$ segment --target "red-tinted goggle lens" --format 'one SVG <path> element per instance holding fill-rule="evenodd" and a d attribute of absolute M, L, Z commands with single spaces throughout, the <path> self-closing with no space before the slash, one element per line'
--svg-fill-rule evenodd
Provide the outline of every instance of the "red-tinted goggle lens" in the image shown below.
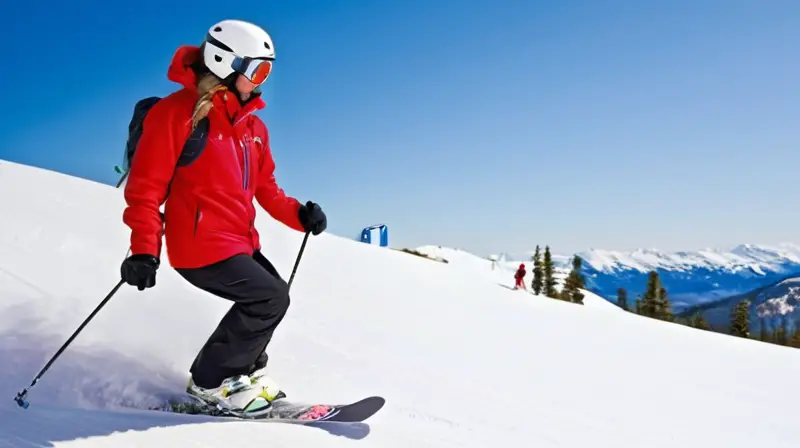
<path fill-rule="evenodd" d="M 266 81 L 272 70 L 272 60 L 256 59 L 248 59 L 236 58 L 232 64 L 232 68 L 237 72 L 243 75 L 255 84 L 260 84 Z"/>
<path fill-rule="evenodd" d="M 272 61 L 261 61 L 257 65 L 252 73 L 253 74 L 247 77 L 255 84 L 259 84 L 263 83 L 267 79 L 271 72 L 272 68 Z"/>

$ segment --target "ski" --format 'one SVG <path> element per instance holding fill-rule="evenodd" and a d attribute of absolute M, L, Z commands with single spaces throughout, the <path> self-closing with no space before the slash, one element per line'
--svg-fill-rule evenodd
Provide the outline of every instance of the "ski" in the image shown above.
<path fill-rule="evenodd" d="M 378 396 L 370 396 L 354 402 L 342 404 L 306 403 L 300 403 L 282 399 L 277 400 L 269 407 L 262 412 L 247 414 L 222 409 L 204 403 L 198 399 L 192 397 L 197 403 L 183 403 L 172 406 L 171 412 L 233 418 L 251 421 L 274 421 L 309 422 L 361 422 L 369 418 L 380 410 L 385 405 L 385 398 Z"/>

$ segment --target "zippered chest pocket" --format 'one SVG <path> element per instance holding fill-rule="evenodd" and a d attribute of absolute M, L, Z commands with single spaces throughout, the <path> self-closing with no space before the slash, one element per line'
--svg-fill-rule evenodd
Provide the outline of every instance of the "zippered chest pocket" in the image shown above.
<path fill-rule="evenodd" d="M 213 161 L 216 165 L 210 168 L 218 171 L 224 167 L 226 174 L 227 180 L 224 182 L 229 188 L 233 186 L 229 182 L 246 191 L 250 188 L 251 184 L 252 168 L 252 157 L 250 140 L 246 133 L 240 136 L 234 133 L 233 135 L 226 137 L 219 135 L 219 140 L 214 141 L 216 156 Z"/>

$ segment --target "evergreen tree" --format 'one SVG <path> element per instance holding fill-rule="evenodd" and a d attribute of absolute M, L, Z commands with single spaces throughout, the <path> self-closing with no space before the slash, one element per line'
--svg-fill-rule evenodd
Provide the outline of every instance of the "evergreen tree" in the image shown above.
<path fill-rule="evenodd" d="M 548 245 L 546 246 L 544 255 L 543 266 L 544 293 L 547 297 L 558 298 L 555 288 L 554 268 L 551 253 Z"/>
<path fill-rule="evenodd" d="M 572 261 L 572 269 L 565 280 L 564 285 L 561 291 L 562 300 L 582 304 L 584 296 L 580 291 L 580 289 L 585 287 L 585 279 L 581 273 L 582 259 L 575 254 Z"/>
<path fill-rule="evenodd" d="M 571 299 L 573 303 L 577 303 L 578 304 L 583 305 L 583 300 L 585 296 L 580 290 L 577 290 L 572 293 Z"/>
<path fill-rule="evenodd" d="M 776 336 L 774 331 L 768 326 L 767 326 L 764 343 L 765 342 L 774 344 L 776 342 L 775 338 Z"/>
<path fill-rule="evenodd" d="M 788 339 L 789 337 L 787 329 L 787 321 L 784 315 L 782 315 L 780 321 L 780 325 L 776 328 L 775 335 L 775 343 L 779 345 L 788 345 Z"/>
<path fill-rule="evenodd" d="M 763 342 L 770 342 L 771 338 L 764 317 L 761 317 L 759 321 L 760 329 L 759 336 L 759 340 Z"/>
<path fill-rule="evenodd" d="M 656 294 L 659 288 L 657 272 L 651 271 L 648 276 L 647 286 L 641 301 L 640 308 L 642 316 L 650 317 L 654 317 L 656 313 L 656 308 L 655 304 L 656 298 Z"/>
<path fill-rule="evenodd" d="M 635 314 L 640 315 L 642 314 L 642 303 L 641 296 L 637 296 L 637 298 L 635 301 Z"/>
<path fill-rule="evenodd" d="M 537 245 L 535 251 L 533 258 L 533 273 L 532 288 L 533 292 L 537 295 L 541 293 L 543 288 L 543 270 L 541 257 L 539 245 Z"/>
<path fill-rule="evenodd" d="M 789 337 L 788 345 L 795 348 L 800 348 L 800 329 L 797 322 L 796 321 L 790 339 Z"/>
<path fill-rule="evenodd" d="M 674 321 L 674 316 L 671 310 L 671 306 L 666 289 L 660 285 L 659 292 L 656 303 L 657 307 L 657 318 L 670 322 Z"/>
<path fill-rule="evenodd" d="M 618 288 L 617 293 L 617 303 L 620 308 L 626 311 L 630 311 L 628 306 L 627 293 L 626 289 L 624 288 Z"/>
<path fill-rule="evenodd" d="M 572 262 L 572 270 L 575 274 L 576 284 L 579 289 L 585 289 L 585 277 L 581 274 L 582 268 L 582 260 L 579 256 L 575 255 Z"/>
<path fill-rule="evenodd" d="M 651 271 L 648 276 L 647 286 L 640 306 L 642 315 L 653 318 L 669 321 L 673 321 L 674 317 L 671 311 L 666 289 L 661 285 L 658 273 L 655 271 Z"/>
<path fill-rule="evenodd" d="M 774 338 L 773 343 L 779 345 L 786 345 L 787 339 L 785 330 L 782 326 L 778 326 L 775 331 L 775 335 Z"/>
<path fill-rule="evenodd" d="M 733 308 L 731 316 L 731 324 L 730 335 L 748 338 L 750 334 L 749 331 L 750 322 L 749 315 L 749 310 L 750 302 L 747 300 L 742 300 Z"/>
<path fill-rule="evenodd" d="M 706 330 L 711 330 L 711 328 L 707 321 L 704 318 L 701 313 L 698 312 L 693 315 L 689 322 L 689 326 L 699 329 Z"/>

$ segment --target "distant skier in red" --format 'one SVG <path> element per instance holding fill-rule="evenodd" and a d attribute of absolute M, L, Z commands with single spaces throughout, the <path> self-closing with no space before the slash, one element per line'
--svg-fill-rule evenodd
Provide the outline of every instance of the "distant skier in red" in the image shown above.
<path fill-rule="evenodd" d="M 527 291 L 527 288 L 523 280 L 526 274 L 525 266 L 522 262 L 519 267 L 514 276 L 515 280 L 515 284 L 514 288 L 515 290 L 521 287 Z"/>

